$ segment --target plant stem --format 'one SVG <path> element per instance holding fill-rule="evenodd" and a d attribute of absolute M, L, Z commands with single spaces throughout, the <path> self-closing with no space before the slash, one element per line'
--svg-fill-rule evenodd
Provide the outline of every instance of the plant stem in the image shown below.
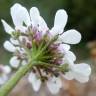
<path fill-rule="evenodd" d="M 65 64 L 61 66 L 53 64 L 42 62 L 38 61 L 40 62 L 36 62 L 40 65 L 42 65 L 46 67 L 53 67 L 58 69 L 59 71 L 66 72 L 68 71 L 68 64 Z"/>
<path fill-rule="evenodd" d="M 16 85 L 23 76 L 32 68 L 35 63 L 36 62 L 33 62 L 28 64 L 24 66 L 23 66 L 15 73 L 11 79 L 9 79 L 9 81 L 5 83 L 5 85 L 0 88 L 0 96 L 7 96 L 9 93 Z"/>

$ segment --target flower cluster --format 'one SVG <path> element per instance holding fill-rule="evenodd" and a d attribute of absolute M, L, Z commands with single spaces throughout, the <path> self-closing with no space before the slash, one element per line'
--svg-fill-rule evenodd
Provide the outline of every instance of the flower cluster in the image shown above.
<path fill-rule="evenodd" d="M 7 66 L 1 65 L 0 66 L 0 85 L 4 84 L 8 79 L 8 75 L 11 71 L 11 68 L 10 67 L 6 65 Z"/>
<path fill-rule="evenodd" d="M 35 63 L 32 69 L 33 70 L 29 70 L 30 73 L 28 79 L 29 81 L 32 85 L 34 90 L 37 91 L 39 90 L 42 82 L 46 83 L 47 86 L 49 90 L 52 94 L 55 94 L 59 92 L 60 88 L 62 88 L 62 83 L 60 77 L 61 76 L 69 80 L 75 79 L 78 81 L 83 83 L 88 81 L 89 80 L 89 76 L 91 73 L 91 69 L 89 65 L 84 63 L 78 64 L 74 64 L 75 60 L 76 62 L 76 57 L 74 53 L 71 51 L 70 50 L 70 45 L 68 44 L 76 44 L 80 42 L 81 38 L 81 34 L 77 31 L 74 29 L 70 29 L 72 30 L 65 31 L 64 28 L 67 22 L 67 18 L 68 18 L 67 14 L 65 10 L 61 9 L 57 11 L 55 16 L 54 25 L 52 28 L 53 29 L 49 29 L 46 23 L 42 17 L 41 16 L 38 9 L 35 7 L 33 7 L 31 8 L 29 14 L 26 8 L 21 5 L 17 3 L 11 7 L 11 14 L 15 28 L 13 28 L 9 25 L 3 20 L 1 20 L 3 24 L 5 31 L 11 36 L 10 40 L 5 41 L 4 46 L 5 49 L 13 53 L 13 56 L 10 61 L 10 65 L 14 68 L 19 68 L 17 67 L 23 66 L 33 61 L 35 61 Z"/>

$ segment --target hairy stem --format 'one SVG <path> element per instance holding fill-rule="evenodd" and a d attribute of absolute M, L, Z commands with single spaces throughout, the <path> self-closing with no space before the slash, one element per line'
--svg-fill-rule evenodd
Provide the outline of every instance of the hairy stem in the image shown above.
<path fill-rule="evenodd" d="M 11 79 L 8 79 L 10 80 L 6 83 L 5 84 L 5 85 L 0 88 L 0 96 L 7 96 L 10 92 L 16 85 L 23 76 L 32 68 L 35 63 L 36 62 L 33 62 L 28 64 L 24 66 L 23 66 L 15 73 Z"/>

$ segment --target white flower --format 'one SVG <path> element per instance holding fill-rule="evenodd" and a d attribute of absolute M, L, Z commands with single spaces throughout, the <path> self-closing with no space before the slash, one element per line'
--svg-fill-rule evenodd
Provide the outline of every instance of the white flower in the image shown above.
<path fill-rule="evenodd" d="M 20 64 L 20 61 L 17 56 L 13 56 L 10 60 L 10 65 L 14 68 L 18 68 Z"/>
<path fill-rule="evenodd" d="M 8 75 L 11 71 L 10 67 L 6 65 L 7 66 L 0 65 L 0 85 L 4 84 L 8 79 Z"/>
<path fill-rule="evenodd" d="M 16 47 L 10 42 L 9 41 L 5 41 L 4 43 L 4 47 L 7 51 L 11 52 L 15 52 L 16 51 Z"/>
<path fill-rule="evenodd" d="M 13 6 L 12 5 L 10 12 L 11 10 L 11 14 L 13 21 L 14 25 L 17 27 L 23 26 L 23 21 L 26 25 L 26 26 L 30 25 L 30 17 L 28 12 L 26 8 L 21 5 L 17 3 Z"/>
<path fill-rule="evenodd" d="M 68 16 L 67 15 L 66 11 L 62 9 L 61 9 L 57 11 L 55 16 L 54 25 L 52 29 L 50 30 L 52 37 L 56 35 L 61 34 L 58 39 L 59 42 L 62 42 L 70 44 L 76 44 L 80 42 L 81 38 L 81 34 L 77 31 L 74 29 L 73 29 L 66 31 L 63 33 L 65 25 L 66 25 Z"/>
<path fill-rule="evenodd" d="M 80 42 L 81 38 L 81 34 L 77 31 L 74 29 L 70 29 L 72 30 L 69 30 L 63 33 L 59 38 L 60 41 L 65 43 L 72 44 L 76 44 Z"/>
<path fill-rule="evenodd" d="M 62 61 L 63 64 L 67 62 L 65 61 L 69 62 L 67 61 L 73 61 L 73 63 L 76 59 L 76 58 L 75 54 L 71 51 L 70 50 L 70 46 L 66 44 L 60 44 L 58 48 L 59 51 L 63 54 L 64 54 L 63 63 Z"/>
<path fill-rule="evenodd" d="M 5 31 L 6 32 L 11 35 L 12 33 L 13 31 L 14 33 L 14 29 L 9 25 L 2 19 L 1 21 L 2 21 Z"/>
<path fill-rule="evenodd" d="M 11 7 L 10 11 L 12 18 L 15 28 L 13 29 L 14 28 L 10 27 L 11 26 L 7 24 L 3 19 L 1 20 L 3 24 L 5 30 L 8 34 L 12 34 L 12 32 L 15 32 L 15 29 L 18 30 L 22 31 L 20 32 L 25 32 L 27 28 L 28 27 L 25 27 L 31 24 L 30 23 L 30 19 L 29 14 L 26 8 L 25 8 L 21 5 L 17 3 L 15 5 Z M 26 26 L 23 26 L 23 22 L 24 24 L 25 22 Z M 19 15 L 18 16 L 18 14 L 19 14 Z"/>
<path fill-rule="evenodd" d="M 55 17 L 54 21 L 54 25 L 52 29 L 51 30 L 52 33 L 50 34 L 55 35 L 62 33 L 67 22 L 68 16 L 65 10 L 61 9 L 57 11 Z"/>
<path fill-rule="evenodd" d="M 24 49 L 16 46 L 14 46 L 18 44 L 18 42 L 19 41 L 10 39 L 10 41 L 6 40 L 8 41 L 5 41 L 3 45 L 6 50 L 13 53 L 17 50 L 21 53 L 24 52 Z M 21 51 L 21 49 L 22 49 L 22 50 Z"/>
<path fill-rule="evenodd" d="M 37 26 L 39 21 L 40 14 L 38 10 L 38 8 L 34 7 L 33 6 L 30 10 L 30 16 L 32 21 L 32 25 L 33 25 Z"/>
<path fill-rule="evenodd" d="M 49 90 L 52 94 L 57 94 L 60 90 L 61 87 L 62 89 L 62 82 L 60 78 L 58 77 L 50 77 L 47 82 L 47 86 Z"/>
<path fill-rule="evenodd" d="M 7 65 L 3 67 L 4 71 L 5 74 L 9 74 L 11 72 L 11 68 Z"/>
<path fill-rule="evenodd" d="M 17 3 L 11 7 L 11 15 L 13 20 L 14 26 L 15 24 L 15 29 L 21 30 L 22 33 L 22 29 L 24 31 L 26 31 L 27 27 L 31 25 L 32 23 L 32 26 L 36 26 L 36 28 L 39 24 L 39 28 L 42 32 L 42 34 L 45 34 L 45 29 L 46 31 L 50 28 L 48 28 L 46 23 L 42 17 L 40 15 L 39 11 L 36 7 L 32 7 L 30 10 L 30 16 L 29 14 L 26 8 L 25 8 L 21 5 Z M 50 32 L 52 36 L 52 37 L 58 34 L 62 34 L 61 33 L 63 34 L 59 36 L 58 40 L 61 42 L 67 43 L 70 44 L 75 44 L 80 42 L 81 38 L 81 36 L 79 32 L 73 29 L 67 31 L 63 33 L 64 28 L 67 22 L 67 18 L 68 18 L 66 11 L 62 9 L 61 9 L 57 11 L 55 16 L 54 25 L 52 29 L 51 28 Z M 8 25 L 4 20 L 1 20 L 3 24 L 5 31 L 9 33 L 10 34 L 14 31 L 16 31 Z M 24 22 L 26 25 L 25 27 L 23 24 Z M 30 18 L 31 16 L 31 20 Z"/>
<path fill-rule="evenodd" d="M 59 51 L 63 53 L 64 53 L 70 50 L 70 45 L 66 44 L 60 44 L 58 48 Z"/>
<path fill-rule="evenodd" d="M 7 81 L 8 77 L 5 75 L 1 76 L 0 77 L 0 85 L 2 85 Z"/>
<path fill-rule="evenodd" d="M 40 88 L 41 84 L 41 80 L 37 77 L 35 73 L 31 72 L 29 75 L 28 80 L 32 85 L 32 86 L 34 90 L 34 91 L 38 91 Z"/>
<path fill-rule="evenodd" d="M 49 90 L 52 94 L 57 94 L 62 86 L 62 83 L 60 77 L 58 76 L 62 73 L 64 77 L 65 78 L 69 80 L 75 79 L 83 83 L 88 81 L 89 79 L 89 75 L 91 74 L 91 70 L 90 66 L 84 63 L 78 64 L 74 64 L 75 60 L 76 62 L 76 57 L 74 53 L 71 51 L 70 50 L 70 45 L 67 44 L 76 44 L 80 42 L 81 38 L 81 34 L 77 31 L 74 29 L 73 29 L 66 31 L 64 29 L 66 25 L 68 17 L 68 16 L 65 10 L 61 9 L 57 11 L 55 17 L 54 21 L 54 25 L 51 30 L 48 27 L 46 23 L 43 18 L 42 18 L 38 9 L 39 8 L 33 7 L 31 8 L 29 12 L 28 12 L 26 8 L 21 5 L 17 3 L 16 4 L 12 6 L 10 11 L 14 25 L 14 28 L 13 28 L 4 21 L 3 19 L 1 20 L 3 24 L 5 31 L 12 36 L 9 41 L 5 41 L 4 46 L 4 48 L 10 52 L 11 52 L 15 53 L 12 55 L 14 55 L 10 60 L 10 65 L 14 68 L 18 68 L 19 66 L 28 64 L 28 62 L 35 59 L 35 62 L 37 62 L 37 65 L 34 65 L 34 73 L 32 70 L 28 77 L 29 82 L 31 83 L 34 90 L 37 91 L 39 90 L 43 79 L 46 81 L 46 84 Z M 63 67 L 63 64 L 67 64 L 69 66 L 69 70 L 64 65 Z M 53 40 L 56 35 L 58 39 L 54 40 Z M 16 31 L 16 37 L 15 34 L 14 34 Z M 67 70 L 69 71 L 67 72 L 66 72 Z M 21 32 L 20 34 L 18 33 Z M 40 66 L 38 65 L 41 64 Z M 63 69 L 64 67 L 64 71 Z"/>
<path fill-rule="evenodd" d="M 10 42 L 15 45 L 19 45 L 19 41 L 15 39 L 11 38 L 10 37 Z"/>
<path fill-rule="evenodd" d="M 17 56 L 13 56 L 10 60 L 10 62 L 9 62 L 11 66 L 12 67 L 16 69 L 20 66 L 23 65 L 23 66 L 29 63 L 25 60 L 23 60 L 21 61 Z"/>
<path fill-rule="evenodd" d="M 44 35 L 49 28 L 48 28 L 46 23 L 42 17 L 41 18 L 40 13 L 38 9 L 39 8 L 33 7 L 30 9 L 30 14 L 32 25 L 36 27 L 38 26 L 39 27 L 39 31 L 42 31 L 42 35 Z"/>
<path fill-rule="evenodd" d="M 21 5 L 17 3 L 15 4 L 11 7 L 11 8 L 10 12 L 12 17 L 15 28 L 14 29 L 3 20 L 4 19 L 1 20 L 3 24 L 5 30 L 8 34 L 12 34 L 13 31 L 14 33 L 16 28 L 16 30 L 20 30 L 20 31 L 25 33 L 28 27 L 32 24 L 32 26 L 36 26 L 36 28 L 39 24 L 39 28 L 42 32 L 44 28 L 45 29 L 48 30 L 47 26 L 44 20 L 40 15 L 38 8 L 34 7 L 33 6 L 30 10 L 30 15 L 28 12 L 26 8 Z M 25 27 L 23 24 L 24 22 L 26 25 Z"/>
<path fill-rule="evenodd" d="M 84 63 L 80 63 L 82 64 L 72 64 L 71 63 L 69 72 L 65 72 L 67 73 L 64 75 L 64 79 L 65 78 L 69 80 L 75 79 L 80 82 L 83 83 L 88 82 L 90 74 L 91 74 L 91 69 L 89 65 Z"/>
<path fill-rule="evenodd" d="M 62 82 L 60 78 L 58 77 L 50 77 L 47 82 L 48 83 L 46 83 L 49 90 L 52 94 L 57 94 L 60 90 L 60 89 L 62 86 Z M 41 81 L 40 78 L 37 77 L 35 73 L 31 72 L 28 77 L 28 81 L 31 83 L 34 90 L 35 91 L 39 91 L 41 85 Z"/>

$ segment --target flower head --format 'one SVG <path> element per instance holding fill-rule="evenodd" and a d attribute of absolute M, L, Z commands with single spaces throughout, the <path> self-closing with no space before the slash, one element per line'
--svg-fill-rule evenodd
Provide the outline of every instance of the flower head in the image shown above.
<path fill-rule="evenodd" d="M 17 3 L 11 7 L 11 14 L 15 28 L 13 28 L 7 24 L 4 20 L 1 20 L 3 24 L 4 28 L 7 33 L 11 35 L 11 36 L 10 40 L 5 41 L 4 46 L 4 48 L 10 52 L 13 52 L 13 56 L 10 61 L 10 65 L 15 68 L 17 68 L 20 66 L 30 63 L 31 61 L 35 61 L 36 63 L 33 67 L 29 75 L 28 79 L 29 81 L 32 85 L 34 90 L 37 91 L 40 89 L 41 83 L 41 82 L 45 82 L 50 92 L 54 94 L 58 93 L 61 87 L 62 87 L 62 83 L 60 78 L 60 74 L 65 74 L 65 78 L 68 71 L 69 72 L 71 71 L 75 73 L 76 71 L 79 75 L 79 69 L 84 67 L 85 65 L 86 72 L 84 72 L 84 76 L 81 78 L 85 77 L 89 77 L 90 73 L 90 66 L 82 64 L 81 63 L 81 67 L 78 65 L 73 64 L 71 68 L 71 66 L 70 62 L 74 62 L 76 59 L 76 57 L 72 51 L 70 51 L 70 45 L 67 44 L 76 44 L 80 42 L 81 38 L 81 34 L 77 31 L 74 29 L 70 29 L 72 30 L 65 31 L 64 28 L 67 22 L 67 18 L 68 18 L 67 14 L 65 10 L 61 9 L 57 11 L 55 16 L 54 25 L 52 28 L 53 29 L 49 29 L 46 23 L 43 18 L 42 18 L 38 9 L 39 8 L 33 7 L 31 8 L 29 14 L 26 8 L 21 5 Z M 74 74 L 74 78 L 79 81 L 76 76 Z M 77 68 L 76 69 L 76 70 L 73 69 Z"/>

